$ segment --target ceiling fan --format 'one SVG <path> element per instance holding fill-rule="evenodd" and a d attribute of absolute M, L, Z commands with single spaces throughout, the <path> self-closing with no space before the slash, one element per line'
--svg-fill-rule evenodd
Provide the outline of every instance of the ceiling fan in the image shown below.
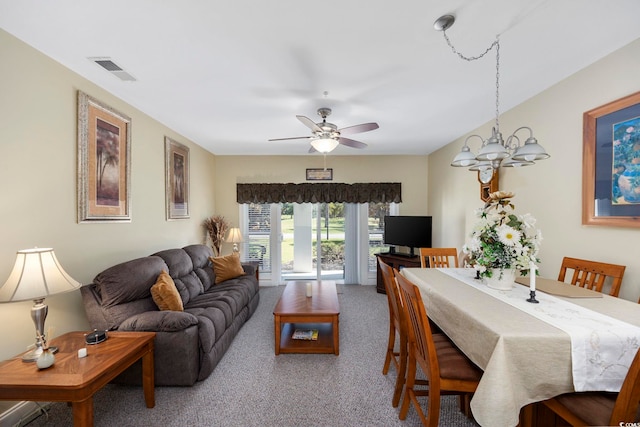
<path fill-rule="evenodd" d="M 276 141 L 302 139 L 306 139 L 310 140 L 311 147 L 308 153 L 319 152 L 325 154 L 333 150 L 340 144 L 350 147 L 361 149 L 367 147 L 365 143 L 348 138 L 342 136 L 365 132 L 378 129 L 379 125 L 374 122 L 361 124 L 338 129 L 337 126 L 326 121 L 332 110 L 329 108 L 319 108 L 317 111 L 318 115 L 322 117 L 322 123 L 316 123 L 307 117 L 300 115 L 296 116 L 303 124 L 312 130 L 312 135 L 286 138 L 269 139 L 269 141 Z"/>

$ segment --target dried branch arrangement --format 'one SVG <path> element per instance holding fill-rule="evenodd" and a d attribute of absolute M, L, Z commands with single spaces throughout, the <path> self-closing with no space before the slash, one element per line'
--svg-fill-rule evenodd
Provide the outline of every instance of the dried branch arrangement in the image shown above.
<path fill-rule="evenodd" d="M 220 256 L 221 245 L 228 230 L 229 224 L 223 216 L 219 215 L 214 215 L 204 220 L 204 227 L 206 228 L 211 240 L 213 250 L 215 256 Z"/>

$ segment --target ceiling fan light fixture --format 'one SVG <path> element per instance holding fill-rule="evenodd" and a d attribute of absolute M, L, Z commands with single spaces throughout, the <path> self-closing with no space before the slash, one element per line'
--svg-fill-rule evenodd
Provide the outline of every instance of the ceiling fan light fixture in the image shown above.
<path fill-rule="evenodd" d="M 311 140 L 310 144 L 315 148 L 315 150 L 321 153 L 328 153 L 334 150 L 339 144 L 338 140 L 331 138 L 320 138 Z"/>

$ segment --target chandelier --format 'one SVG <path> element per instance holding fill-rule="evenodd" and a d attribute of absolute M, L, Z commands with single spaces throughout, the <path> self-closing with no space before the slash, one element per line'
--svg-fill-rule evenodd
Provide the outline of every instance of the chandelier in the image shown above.
<path fill-rule="evenodd" d="M 464 60 L 469 62 L 474 61 L 483 57 L 494 48 L 496 52 L 496 79 L 495 123 L 490 137 L 484 139 L 479 135 L 475 134 L 467 137 L 461 150 L 452 161 L 451 166 L 458 167 L 467 167 L 472 171 L 478 171 L 503 167 L 517 167 L 533 165 L 538 160 L 546 159 L 550 157 L 534 136 L 531 128 L 526 126 L 519 127 L 504 141 L 499 126 L 500 53 L 499 34 L 491 45 L 480 55 L 473 57 L 467 57 L 458 52 L 452 44 L 445 31 L 452 26 L 455 21 L 454 15 L 444 15 L 437 19 L 434 24 L 435 29 L 442 32 L 447 43 L 454 53 Z M 467 142 L 472 138 L 480 138 L 481 146 L 479 152 L 475 155 L 471 150 Z M 528 135 L 523 144 L 517 134 L 522 131 L 528 131 Z"/>

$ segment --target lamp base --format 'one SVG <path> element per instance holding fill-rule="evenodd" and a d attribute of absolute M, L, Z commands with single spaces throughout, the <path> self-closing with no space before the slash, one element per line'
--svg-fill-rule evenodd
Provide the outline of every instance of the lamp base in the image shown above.
<path fill-rule="evenodd" d="M 25 362 L 35 362 L 40 356 L 43 352 L 43 348 L 36 348 L 30 351 L 29 351 L 22 356 L 22 361 Z M 59 349 L 57 349 L 59 348 L 54 346 L 50 346 L 49 349 L 53 354 L 57 353 Z"/>

